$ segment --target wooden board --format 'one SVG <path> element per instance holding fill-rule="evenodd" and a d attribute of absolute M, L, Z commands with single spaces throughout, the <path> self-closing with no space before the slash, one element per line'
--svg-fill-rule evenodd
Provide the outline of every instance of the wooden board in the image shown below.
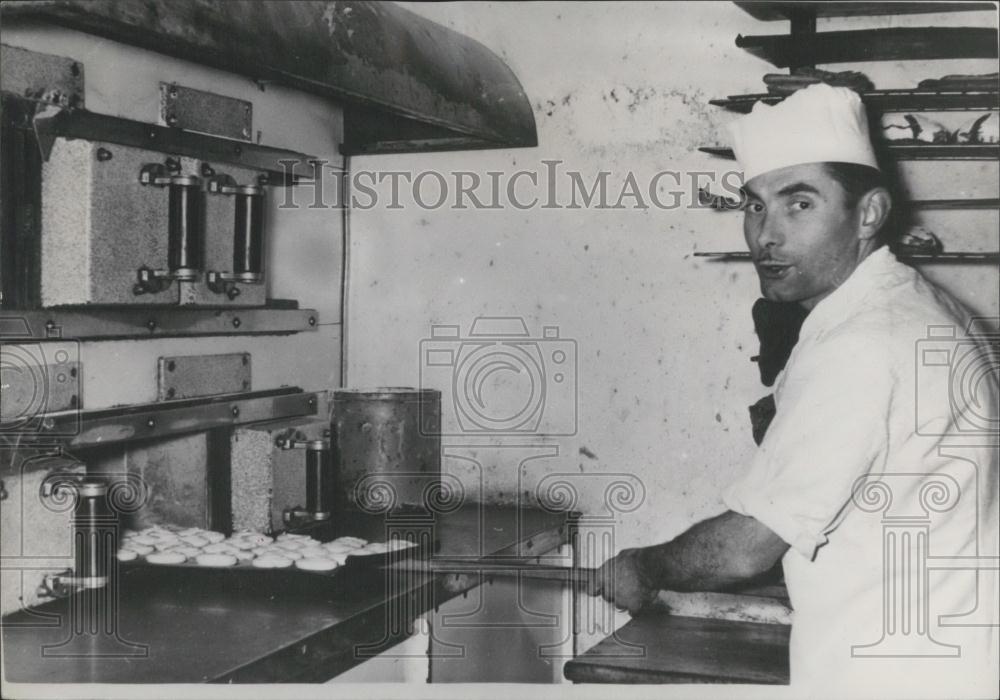
<path fill-rule="evenodd" d="M 891 28 L 822 32 L 807 34 L 744 36 L 737 36 L 736 46 L 778 67 L 786 67 L 849 62 L 967 58 L 997 58 L 997 29 L 983 27 L 924 27 L 904 28 Z"/>
<path fill-rule="evenodd" d="M 787 684 L 789 677 L 788 645 L 790 627 L 783 625 L 743 622 L 655 614 L 634 618 L 617 632 L 566 664 L 563 675 L 571 681 L 593 683 L 724 683 Z"/>

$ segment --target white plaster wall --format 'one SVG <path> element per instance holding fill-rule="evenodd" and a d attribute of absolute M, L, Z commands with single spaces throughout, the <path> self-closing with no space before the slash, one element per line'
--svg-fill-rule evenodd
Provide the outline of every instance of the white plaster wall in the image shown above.
<path fill-rule="evenodd" d="M 430 211 L 411 205 L 352 212 L 346 351 L 349 386 L 414 384 L 420 380 L 419 344 L 434 324 L 460 324 L 465 333 L 476 315 L 523 316 L 533 334 L 550 324 L 578 343 L 578 432 L 566 438 L 547 434 L 560 420 L 549 421 L 533 441 L 547 443 L 559 452 L 525 464 L 526 482 L 537 482 L 547 471 L 589 476 L 572 480 L 582 494 L 579 507 L 599 513 L 614 473 L 634 474 L 645 486 L 645 501 L 636 510 L 618 517 L 616 548 L 664 539 L 722 508 L 718 493 L 743 468 L 753 449 L 746 407 L 767 392 L 749 358 L 758 351 L 749 310 L 759 291 L 750 265 L 707 263 L 690 256 L 696 250 L 743 250 L 740 216 L 701 211 L 544 209 L 483 211 L 440 209 Z M 590 178 L 607 169 L 616 194 L 630 169 L 643 184 L 659 169 L 712 170 L 728 164 L 697 152 L 697 146 L 719 143 L 731 114 L 707 104 L 710 98 L 763 90 L 762 74 L 777 70 L 733 46 L 735 35 L 786 33 L 787 22 L 760 23 L 729 2 L 667 3 L 476 3 L 406 4 L 409 9 L 484 42 L 514 70 L 534 106 L 540 146 L 534 149 L 354 158 L 352 170 L 473 171 L 543 170 L 543 159 L 558 159 Z M 452 447 L 444 468 L 482 485 L 484 498 L 509 502 L 524 493 L 518 465 L 528 451 L 500 447 L 502 440 L 484 440 L 485 447 Z M 996 269 L 943 267 L 931 271 L 984 312 L 997 314 Z M 912 67 L 890 62 L 870 72 L 878 85 L 894 86 L 948 73 L 993 71 L 989 61 L 944 61 Z M 962 236 L 949 249 L 996 249 L 996 212 L 959 213 L 949 222 Z M 912 25 L 996 23 L 992 12 L 906 19 Z M 996 192 L 996 162 L 971 177 L 988 192 Z M 958 179 L 933 173 L 923 176 L 931 189 Z M 434 188 L 428 184 L 424 199 L 435 199 Z"/>

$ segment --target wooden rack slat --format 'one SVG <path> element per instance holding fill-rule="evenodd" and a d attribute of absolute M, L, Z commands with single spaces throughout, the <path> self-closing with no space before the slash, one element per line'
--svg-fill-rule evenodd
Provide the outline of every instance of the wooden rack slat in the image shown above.
<path fill-rule="evenodd" d="M 867 106 L 879 112 L 950 111 L 983 111 L 1000 109 L 1000 86 L 996 89 L 981 90 L 893 89 L 866 91 L 860 94 L 863 101 Z M 735 95 L 722 99 L 710 100 L 710 104 L 738 113 L 748 113 L 756 102 L 762 101 L 768 104 L 777 104 L 788 96 L 769 93 L 756 94 Z"/>
<path fill-rule="evenodd" d="M 897 253 L 897 257 L 902 261 L 939 263 L 968 263 L 972 264 L 989 263 L 1000 263 L 1000 252 L 960 252 L 956 251 L 931 254 L 914 253 L 904 254 Z M 751 258 L 749 252 L 728 251 L 730 252 L 694 252 L 694 256 L 720 262 L 735 261 L 745 261 L 749 262 Z"/>
<path fill-rule="evenodd" d="M 891 156 L 898 160 L 991 160 L 1000 159 L 1000 144 L 889 144 L 882 147 Z M 712 146 L 714 147 L 699 147 L 699 151 L 719 157 L 733 159 L 734 155 L 731 148 Z"/>

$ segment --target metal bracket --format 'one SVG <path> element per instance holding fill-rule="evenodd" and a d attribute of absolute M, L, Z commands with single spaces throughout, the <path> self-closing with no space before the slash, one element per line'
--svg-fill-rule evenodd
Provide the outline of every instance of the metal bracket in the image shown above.
<path fill-rule="evenodd" d="M 198 276 L 197 271 L 189 270 L 173 270 L 153 269 L 142 265 L 137 271 L 137 281 L 133 288 L 133 294 L 137 296 L 145 294 L 156 294 L 168 290 L 173 281 L 195 281 Z"/>
<path fill-rule="evenodd" d="M 235 275 L 231 273 L 212 271 L 206 272 L 206 285 L 209 290 L 217 294 L 225 294 L 229 300 L 233 300 L 240 295 L 241 291 L 236 284 L 237 280 Z"/>
<path fill-rule="evenodd" d="M 250 353 L 225 353 L 219 354 L 161 357 L 158 362 L 158 400 L 163 401 L 171 401 L 223 394 L 238 394 L 251 391 L 252 359 Z"/>
<path fill-rule="evenodd" d="M 57 574 L 49 574 L 44 576 L 42 581 L 37 590 L 37 594 L 39 598 L 66 598 L 84 587 L 80 583 L 80 579 L 74 578 L 72 569 L 67 569 Z"/>
<path fill-rule="evenodd" d="M 277 437 L 275 441 L 275 446 L 280 449 L 286 450 L 295 449 L 304 449 L 321 451 L 331 449 L 330 434 L 330 429 L 324 430 L 324 437 L 317 439 L 308 439 L 301 431 L 294 429 L 290 429 Z"/>
<path fill-rule="evenodd" d="M 47 161 L 56 137 L 75 138 L 104 143 L 116 144 L 174 155 L 227 163 L 249 169 L 267 171 L 269 184 L 287 186 L 309 181 L 307 177 L 295 175 L 290 165 L 297 164 L 304 166 L 318 159 L 307 154 L 173 128 L 94 113 L 81 109 L 52 109 L 36 114 L 32 124 L 39 140 L 43 159 Z M 21 98 L 4 94 L 5 112 L 9 101 L 13 104 L 25 103 L 35 104 Z"/>
<path fill-rule="evenodd" d="M 244 141 L 250 141 L 253 133 L 252 122 L 252 103 L 247 101 L 182 86 L 176 83 L 160 83 L 161 101 L 161 120 L 168 126 Z"/>

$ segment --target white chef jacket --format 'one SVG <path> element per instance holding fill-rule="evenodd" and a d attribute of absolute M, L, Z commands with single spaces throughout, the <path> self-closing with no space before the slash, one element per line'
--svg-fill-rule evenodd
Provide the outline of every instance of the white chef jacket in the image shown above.
<path fill-rule="evenodd" d="M 794 614 L 790 650 L 791 689 L 797 697 L 997 696 L 998 478 L 996 356 L 968 336 L 968 314 L 952 298 L 882 247 L 867 257 L 841 286 L 817 304 L 802 325 L 799 339 L 775 385 L 776 414 L 746 474 L 726 490 L 723 500 L 731 510 L 756 518 L 791 545 L 782 562 Z"/>

